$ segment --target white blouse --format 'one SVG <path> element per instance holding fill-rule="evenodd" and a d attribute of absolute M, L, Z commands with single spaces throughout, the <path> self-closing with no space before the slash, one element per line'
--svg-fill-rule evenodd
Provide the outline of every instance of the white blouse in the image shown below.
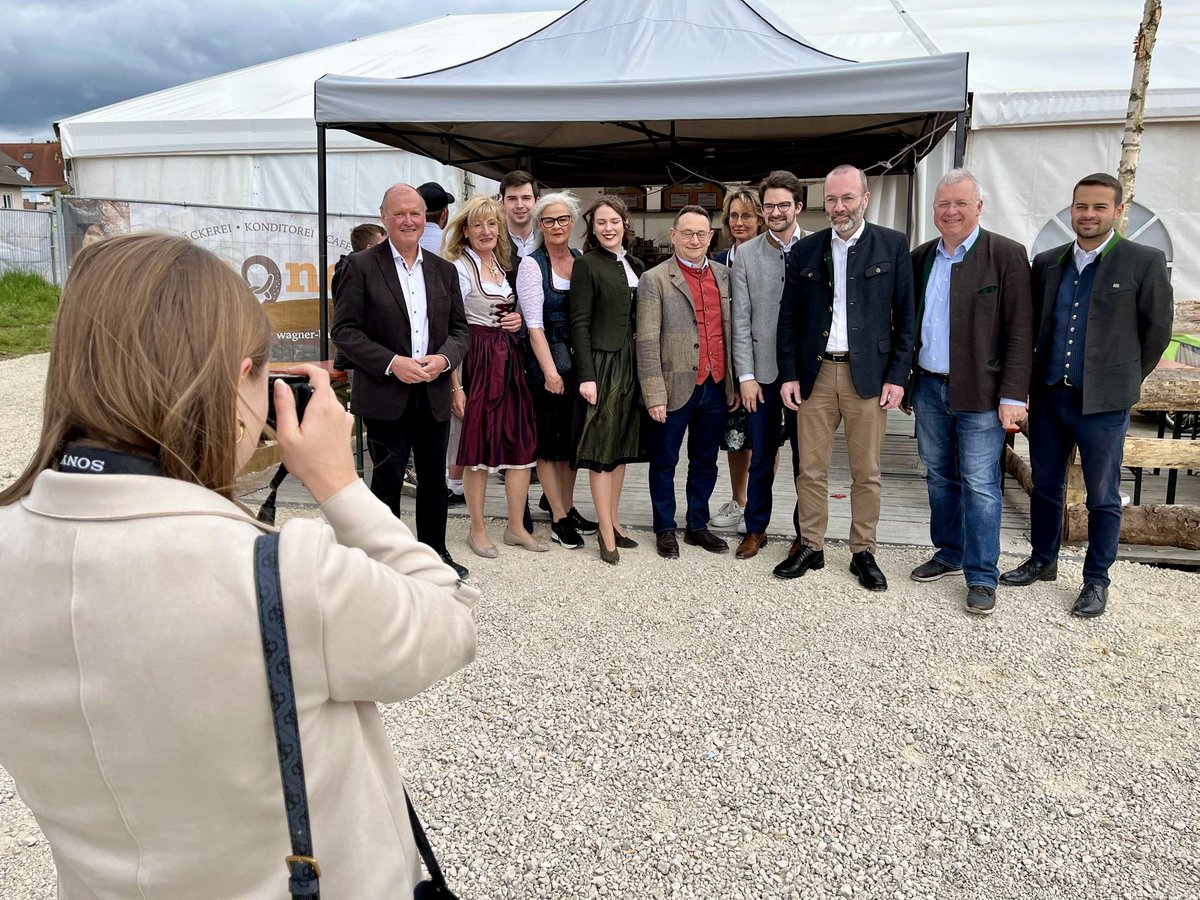
<path fill-rule="evenodd" d="M 543 312 L 545 300 L 541 270 L 537 262 L 526 256 L 521 261 L 517 271 L 516 287 L 520 311 L 528 328 L 544 328 Z M 570 287 L 570 278 L 561 278 L 551 267 L 551 276 L 553 287 L 560 291 L 568 291 Z"/>

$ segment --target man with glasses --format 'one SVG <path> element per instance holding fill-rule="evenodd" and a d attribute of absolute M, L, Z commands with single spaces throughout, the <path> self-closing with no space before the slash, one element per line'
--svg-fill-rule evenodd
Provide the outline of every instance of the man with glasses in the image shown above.
<path fill-rule="evenodd" d="M 786 427 L 792 449 L 793 481 L 799 473 L 794 412 L 785 413 L 781 397 L 776 345 L 780 302 L 783 291 L 786 256 L 805 235 L 795 221 L 803 206 L 803 185 L 790 171 L 773 171 L 759 184 L 767 231 L 742 245 L 732 267 L 732 358 L 741 400 L 748 413 L 748 433 L 751 450 L 745 517 L 746 534 L 736 551 L 737 559 L 753 558 L 766 543 L 772 508 L 775 467 L 782 427 Z M 797 533 L 793 551 L 800 545 L 798 515 L 794 512 L 793 518 Z"/>
<path fill-rule="evenodd" d="M 715 553 L 727 552 L 728 544 L 708 530 L 709 503 L 718 475 L 717 461 L 727 408 L 734 409 L 740 404 L 733 390 L 730 344 L 730 289 L 728 268 L 705 258 L 713 233 L 706 209 L 691 204 L 681 209 L 669 233 L 676 252 L 669 260 L 642 274 L 638 287 L 636 337 L 637 368 L 643 399 L 651 418 L 649 484 L 657 553 L 666 559 L 679 557 L 674 478 L 685 430 L 688 434 L 687 508 L 684 541 Z"/>
<path fill-rule="evenodd" d="M 797 483 L 801 546 L 773 571 L 777 577 L 794 578 L 824 566 L 823 548 L 828 518 L 828 471 L 835 431 L 843 421 L 851 476 L 851 571 L 867 590 L 886 591 L 888 582 L 874 559 L 880 504 L 880 458 L 888 412 L 901 404 L 910 373 L 914 336 L 913 272 L 905 234 L 864 221 L 870 198 L 865 173 L 851 166 L 839 166 L 830 172 L 824 183 L 824 208 L 832 227 L 805 238 L 787 257 L 785 287 L 779 316 L 778 355 L 782 400 L 787 407 L 797 411 L 800 473 Z"/>

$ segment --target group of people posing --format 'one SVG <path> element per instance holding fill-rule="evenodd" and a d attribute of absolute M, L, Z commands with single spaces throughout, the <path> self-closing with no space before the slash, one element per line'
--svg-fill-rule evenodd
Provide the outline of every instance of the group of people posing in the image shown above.
<path fill-rule="evenodd" d="M 827 474 L 837 427 L 844 426 L 851 476 L 850 572 L 870 591 L 888 589 L 875 555 L 881 491 L 880 456 L 890 410 L 915 413 L 919 455 L 927 471 L 933 556 L 910 574 L 918 582 L 965 575 L 967 610 L 984 615 L 994 610 L 997 584 L 1022 585 L 1056 578 L 1067 458 L 1078 445 L 1087 489 L 1090 534 L 1083 585 L 1071 612 L 1088 617 L 1103 613 L 1121 525 L 1120 461 L 1130 408 L 1169 340 L 1173 304 L 1163 253 L 1121 238 L 1114 228 L 1123 210 L 1121 184 L 1107 174 L 1088 175 L 1075 187 L 1070 214 L 1076 240 L 1030 260 L 1021 244 L 979 227 L 984 195 L 974 175 L 960 168 L 943 176 L 932 209 L 939 237 L 911 251 L 903 233 L 865 221 L 871 197 L 863 171 L 839 165 L 824 180 L 824 209 L 831 227 L 808 235 L 797 226 L 805 188 L 790 171 L 773 171 L 757 186 L 729 190 L 721 219 L 733 246 L 710 257 L 714 233 L 708 210 L 695 205 L 679 208 L 670 231 L 673 255 L 650 270 L 630 253 L 633 231 L 622 199 L 607 194 L 585 210 L 583 248 L 569 245 L 582 209 L 571 192 L 539 193 L 531 175 L 513 171 L 502 181 L 499 199 L 473 197 L 450 218 L 451 196 L 437 184 L 392 186 L 380 206 L 386 241 L 345 258 L 335 277 L 333 339 L 353 372 L 353 408 L 364 419 L 373 466 L 372 491 L 398 515 L 404 468 L 411 452 L 417 476 L 416 533 L 465 578 L 446 548 L 445 466 L 462 483 L 471 520 L 468 545 L 481 558 L 499 555 L 482 516 L 488 472 L 503 472 L 508 511 L 503 543 L 540 552 L 549 548 L 533 535 L 528 506 L 530 470 L 536 465 L 554 542 L 573 549 L 594 531 L 604 562 L 637 545 L 620 523 L 619 508 L 626 463 L 648 462 L 656 552 L 666 559 L 680 556 L 674 477 L 687 434 L 684 542 L 720 554 L 730 546 L 709 528 L 741 523 L 737 559 L 752 559 L 767 544 L 778 452 L 786 439 L 796 485 L 795 538 L 774 575 L 792 579 L 823 567 L 828 513 Z M 998 570 L 1001 505 L 1000 461 L 1006 433 L 1024 427 L 1030 436 L 1033 477 L 1031 557 L 1010 573 Z M 709 518 L 721 447 L 729 451 L 734 499 Z M 575 472 L 587 468 L 598 522 L 586 520 L 574 506 Z"/>

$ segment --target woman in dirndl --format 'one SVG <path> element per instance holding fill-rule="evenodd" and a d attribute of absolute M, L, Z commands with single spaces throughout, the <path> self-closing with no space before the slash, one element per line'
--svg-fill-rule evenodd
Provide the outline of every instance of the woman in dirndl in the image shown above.
<path fill-rule="evenodd" d="M 587 228 L 583 255 L 575 261 L 570 285 L 572 334 L 580 395 L 586 403 L 576 450 L 576 466 L 590 469 L 591 490 L 599 521 L 598 540 L 601 559 L 613 565 L 619 561 L 618 548 L 632 549 L 638 545 L 623 532 L 618 513 L 626 463 L 647 460 L 646 413 L 637 376 L 634 344 L 637 282 L 645 267 L 641 260 L 627 253 L 633 238 L 625 203 L 616 195 L 607 195 L 593 204 L 584 217 Z"/>
<path fill-rule="evenodd" d="M 467 355 L 463 365 L 461 386 L 452 375 L 452 396 L 463 422 L 457 462 L 464 467 L 464 489 L 471 521 L 467 544 L 481 558 L 495 558 L 499 551 L 488 535 L 483 513 L 488 473 L 503 471 L 508 517 L 503 543 L 544 553 L 550 547 L 534 538 L 524 527 L 523 519 L 532 469 L 536 458 L 535 412 L 516 336 L 522 325 L 522 317 L 516 310 L 516 297 L 505 276 L 510 263 L 507 243 L 499 240 L 504 221 L 500 205 L 490 197 L 480 196 L 468 200 L 447 226 L 442 254 L 456 266 L 470 333 Z"/>

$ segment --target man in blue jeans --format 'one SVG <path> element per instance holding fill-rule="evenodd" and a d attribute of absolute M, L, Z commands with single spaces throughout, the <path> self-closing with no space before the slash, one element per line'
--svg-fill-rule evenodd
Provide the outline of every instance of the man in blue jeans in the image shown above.
<path fill-rule="evenodd" d="M 1002 504 L 999 462 L 1007 429 L 1015 430 L 1024 416 L 1032 362 L 1032 340 L 1030 270 L 1024 247 L 978 226 L 984 200 L 977 180 L 965 169 L 953 169 L 941 179 L 934 198 L 934 220 L 941 237 L 918 247 L 912 254 L 916 292 L 918 333 L 909 401 L 915 412 L 919 456 L 927 471 L 931 540 L 936 549 L 932 558 L 914 569 L 910 577 L 921 583 L 951 575 L 966 575 L 966 610 L 979 615 L 991 614 L 995 606 Z"/>
<path fill-rule="evenodd" d="M 1070 611 L 1073 615 L 1091 618 L 1105 612 L 1109 583 L 1108 570 L 1118 551 L 1122 513 L 1120 482 L 1122 455 L 1130 408 L 1139 399 L 1141 382 L 1156 366 L 1169 341 L 1173 316 L 1173 296 L 1163 252 L 1123 238 L 1115 229 L 1124 209 L 1122 186 L 1112 175 L 1098 173 L 1082 178 L 1073 191 L 1071 222 L 1077 240 L 1037 255 L 1032 266 L 1035 345 L 1028 428 L 1033 486 L 1031 501 L 1031 557 L 1000 579 L 1007 585 L 1021 586 L 1056 579 L 1064 500 L 1064 481 L 1071 450 L 1078 445 L 1088 512 L 1088 546 L 1083 569 L 1083 586 Z"/>
<path fill-rule="evenodd" d="M 679 210 L 670 234 L 676 253 L 665 262 L 642 273 L 637 294 L 636 341 L 637 370 L 644 403 L 651 418 L 649 484 L 657 553 L 667 559 L 679 557 L 674 477 L 685 432 L 688 437 L 687 507 L 684 542 L 717 554 L 728 551 L 728 543 L 708 530 L 709 503 L 718 475 L 717 458 L 727 409 L 737 410 L 739 402 L 733 390 L 730 331 L 730 284 L 728 268 L 705 258 L 713 234 L 706 209 L 691 204 Z"/>

